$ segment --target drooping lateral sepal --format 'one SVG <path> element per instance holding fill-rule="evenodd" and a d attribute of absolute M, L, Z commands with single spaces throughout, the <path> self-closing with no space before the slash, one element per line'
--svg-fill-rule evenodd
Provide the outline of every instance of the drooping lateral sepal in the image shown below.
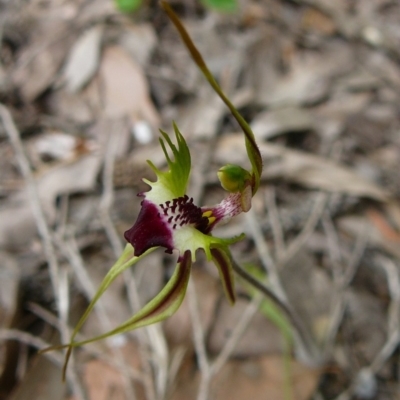
<path fill-rule="evenodd" d="M 228 247 L 222 247 L 220 248 L 216 247 L 211 249 L 212 259 L 218 270 L 225 294 L 231 305 L 235 304 L 235 287 L 233 270 L 232 263 L 232 257 Z"/>
<path fill-rule="evenodd" d="M 114 335 L 119 334 L 162 321 L 174 314 L 180 306 L 185 296 L 190 276 L 192 262 L 190 252 L 186 251 L 179 259 L 173 275 L 161 292 L 134 315 L 116 328 L 108 332 L 90 339 L 79 342 L 71 342 L 69 346 L 74 347 L 81 346 L 96 341 L 101 340 Z"/>
<path fill-rule="evenodd" d="M 191 55 L 193 59 L 213 89 L 226 105 L 240 126 L 245 136 L 245 144 L 248 157 L 252 167 L 252 181 L 251 183 L 252 189 L 253 196 L 257 191 L 259 187 L 263 166 L 261 154 L 256 142 L 254 134 L 249 125 L 222 90 L 207 66 L 203 58 L 193 42 L 185 28 L 178 17 L 166 1 L 161 1 L 161 4 L 178 31 L 184 43 Z"/>
<path fill-rule="evenodd" d="M 134 250 L 131 244 L 128 243 L 125 248 L 122 254 L 116 262 L 107 273 L 94 296 L 84 313 L 76 325 L 71 336 L 70 343 L 65 345 L 51 347 L 45 350 L 47 351 L 66 348 L 68 349 L 66 354 L 65 361 L 63 368 L 63 374 L 64 380 L 66 375 L 66 370 L 73 346 L 74 347 L 80 344 L 74 341 L 76 336 L 89 316 L 98 301 L 107 289 L 122 272 L 135 264 L 144 257 L 156 249 L 157 248 L 151 248 L 138 257 L 134 255 Z"/>

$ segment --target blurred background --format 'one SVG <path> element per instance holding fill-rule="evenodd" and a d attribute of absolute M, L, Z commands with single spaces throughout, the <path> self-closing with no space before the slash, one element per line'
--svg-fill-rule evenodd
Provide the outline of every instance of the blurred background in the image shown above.
<path fill-rule="evenodd" d="M 206 0 L 170 0 L 170 4 L 182 20 L 219 83 L 253 128 L 264 160 L 264 176 L 251 210 L 218 229 L 215 235 L 227 237 L 245 232 L 247 238 L 231 248 L 237 262 L 268 285 L 293 311 L 316 347 L 313 352 L 306 350 L 278 307 L 237 278 L 237 305 L 230 307 L 223 295 L 216 268 L 199 253 L 185 301 L 177 313 L 166 322 L 76 349 L 64 384 L 61 379 L 63 353 L 58 351 L 37 355 L 38 349 L 69 341 L 71 330 L 124 246 L 123 232 L 133 225 L 141 203 L 136 194 L 148 189 L 141 178 L 155 179 L 145 160 L 151 159 L 158 168 L 167 167 L 158 140 L 158 128 L 170 131 L 174 120 L 189 143 L 193 164 L 189 193 L 199 205 L 214 204 L 224 197 L 215 172 L 226 162 L 248 166 L 243 138 L 238 125 L 201 75 L 157 1 L 65 0 L 0 0 L 0 399 L 78 400 L 245 399 L 291 400 L 400 399 L 399 381 L 400 251 L 400 2 L 392 0 Z M 159 250 L 120 277 L 105 294 L 79 335 L 79 339 L 89 338 L 117 326 L 158 293 L 173 272 L 176 258 Z"/>

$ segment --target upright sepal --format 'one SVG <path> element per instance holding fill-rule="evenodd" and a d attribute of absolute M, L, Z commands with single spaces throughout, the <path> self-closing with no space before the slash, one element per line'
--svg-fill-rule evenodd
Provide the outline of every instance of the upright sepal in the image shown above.
<path fill-rule="evenodd" d="M 237 110 L 228 98 L 224 93 L 208 68 L 203 58 L 191 39 L 188 33 L 178 17 L 166 1 L 162 1 L 161 4 L 178 31 L 183 41 L 195 62 L 211 86 L 229 109 L 241 128 L 245 136 L 245 144 L 249 160 L 252 166 L 252 194 L 254 195 L 257 191 L 259 187 L 263 166 L 261 154 L 256 142 L 255 137 L 250 127 L 246 121 Z"/>

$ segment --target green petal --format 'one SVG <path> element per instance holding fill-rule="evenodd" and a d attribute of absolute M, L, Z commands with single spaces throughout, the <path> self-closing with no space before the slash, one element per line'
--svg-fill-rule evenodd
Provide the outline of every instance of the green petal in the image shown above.
<path fill-rule="evenodd" d="M 256 142 L 255 137 L 249 125 L 241 115 L 223 92 L 208 68 L 200 53 L 194 44 L 185 28 L 178 17 L 166 1 L 161 1 L 162 6 L 175 26 L 193 59 L 213 89 L 223 101 L 229 109 L 241 128 L 245 136 L 245 143 L 248 157 L 252 166 L 252 176 L 253 180 L 252 185 L 253 196 L 258 190 L 263 167 L 261 154 Z"/>
<path fill-rule="evenodd" d="M 234 277 L 232 265 L 232 257 L 228 247 L 223 247 L 221 248 L 211 248 L 212 259 L 214 263 L 218 269 L 219 273 L 223 286 L 225 294 L 232 306 L 235 301 L 235 292 Z"/>
<path fill-rule="evenodd" d="M 157 176 L 157 182 L 152 182 L 144 179 L 144 181 L 151 186 L 151 190 L 146 193 L 146 198 L 158 205 L 165 202 L 185 195 L 191 168 L 191 158 L 189 149 L 184 138 L 174 123 L 174 128 L 177 144 L 177 146 L 174 145 L 167 133 L 160 131 L 163 137 L 160 142 L 168 164 L 169 170 L 165 172 L 160 171 L 151 161 L 147 161 Z M 171 159 L 169 152 L 171 150 L 174 159 Z"/>

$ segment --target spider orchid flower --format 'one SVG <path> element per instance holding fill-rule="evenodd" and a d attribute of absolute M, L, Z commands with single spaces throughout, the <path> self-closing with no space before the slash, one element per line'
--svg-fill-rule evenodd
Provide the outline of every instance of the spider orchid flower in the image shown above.
<path fill-rule="evenodd" d="M 53 347 L 45 350 L 68 348 L 63 372 L 65 377 L 67 364 L 73 347 L 79 346 L 161 321 L 172 315 L 180 306 L 184 298 L 189 280 L 192 263 L 196 260 L 196 250 L 203 250 L 208 260 L 214 262 L 218 270 L 226 296 L 232 305 L 235 300 L 235 295 L 232 259 L 229 246 L 242 239 L 244 235 L 231 238 L 220 238 L 212 235 L 213 229 L 218 225 L 251 208 L 251 200 L 259 187 L 262 170 L 262 159 L 252 131 L 244 119 L 221 90 L 177 16 L 166 2 L 160 3 L 174 24 L 193 59 L 217 94 L 225 103 L 243 130 L 247 154 L 252 168 L 250 172 L 237 165 L 228 164 L 218 171 L 218 176 L 222 186 L 228 193 L 225 199 L 215 206 L 198 207 L 186 193 L 191 167 L 191 158 L 189 149 L 183 136 L 174 124 L 176 143 L 162 130 L 160 141 L 169 169 L 164 172 L 158 169 L 152 162 L 148 161 L 157 178 L 155 182 L 144 180 L 150 187 L 149 191 L 139 194 L 142 198 L 141 209 L 135 223 L 124 235 L 128 242 L 122 254 L 106 275 L 95 295 L 73 331 L 69 344 Z M 178 252 L 177 266 L 172 276 L 163 289 L 137 313 L 113 330 L 87 340 L 76 342 L 75 338 L 99 299 L 113 281 L 125 270 L 159 247 L 164 248 L 167 253 Z"/>
<path fill-rule="evenodd" d="M 231 238 L 219 238 L 212 235 L 212 231 L 217 224 L 225 222 L 242 212 L 250 210 L 251 205 L 252 191 L 251 176 L 246 170 L 234 165 L 227 165 L 219 170 L 218 175 L 222 185 L 230 194 L 216 206 L 199 207 L 186 195 L 186 191 L 191 167 L 191 156 L 185 139 L 174 124 L 177 145 L 175 145 L 167 134 L 161 131 L 160 142 L 168 164 L 169 169 L 163 173 L 152 162 L 147 161 L 158 179 L 154 182 L 143 179 L 150 187 L 149 191 L 139 194 L 143 198 L 140 211 L 135 223 L 124 235 L 128 243 L 120 258 L 108 272 L 91 302 L 75 328 L 69 345 L 62 346 L 71 348 L 161 321 L 172 315 L 179 307 L 184 298 L 190 275 L 192 262 L 196 261 L 196 253 L 200 248 L 204 251 L 208 260 L 213 261 L 218 269 L 226 296 L 232 305 L 235 300 L 234 280 L 229 246 L 242 239 L 244 235 Z M 75 337 L 92 310 L 97 301 L 117 276 L 159 247 L 165 248 L 166 253 L 178 252 L 178 261 L 173 275 L 160 293 L 137 313 L 114 330 L 85 341 L 74 342 Z"/>

